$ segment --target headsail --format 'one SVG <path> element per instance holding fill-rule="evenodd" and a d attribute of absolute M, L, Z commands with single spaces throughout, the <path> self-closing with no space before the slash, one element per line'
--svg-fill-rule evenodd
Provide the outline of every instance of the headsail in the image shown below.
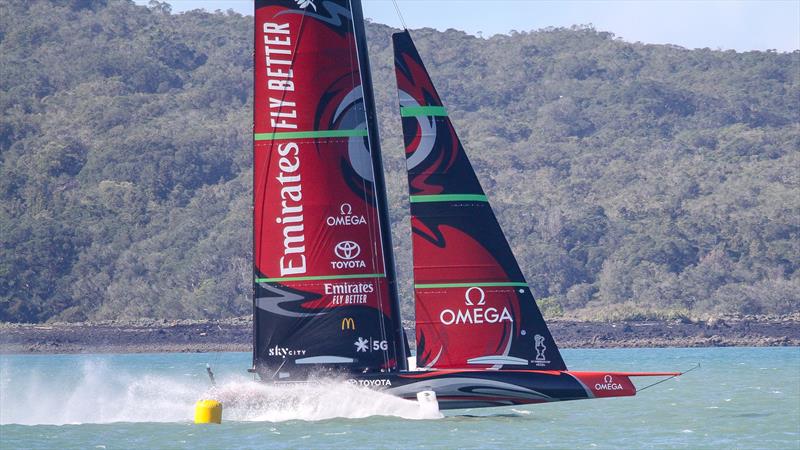
<path fill-rule="evenodd" d="M 565 365 L 480 184 L 407 30 L 393 35 L 395 62 L 409 179 L 413 237 L 413 254 L 416 306 L 417 366 L 433 368 L 485 368 L 565 370 Z"/>
<path fill-rule="evenodd" d="M 254 191 L 254 367 L 262 377 L 286 378 L 306 375 L 310 370 L 334 368 L 356 371 L 395 370 L 405 368 L 404 341 L 400 322 L 388 223 L 385 214 L 385 196 L 360 6 L 359 1 L 257 0 L 255 6 Z"/>

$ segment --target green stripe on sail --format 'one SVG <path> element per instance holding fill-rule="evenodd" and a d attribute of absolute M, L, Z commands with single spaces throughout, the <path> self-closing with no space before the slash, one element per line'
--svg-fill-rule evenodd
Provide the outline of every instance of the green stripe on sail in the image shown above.
<path fill-rule="evenodd" d="M 259 283 L 276 282 L 310 281 L 321 280 L 353 279 L 368 278 L 383 278 L 387 275 L 374 273 L 375 274 L 356 274 L 334 275 L 313 276 L 295 277 L 271 278 L 256 278 L 255 282 Z"/>
<path fill-rule="evenodd" d="M 401 107 L 400 110 L 401 117 L 431 116 L 448 116 L 447 111 L 445 107 L 441 106 L 412 106 L 410 107 Z"/>
<path fill-rule="evenodd" d="M 414 195 L 410 196 L 410 202 L 413 203 L 439 202 L 460 201 L 469 201 L 488 202 L 486 195 L 470 194 L 441 194 L 439 195 Z"/>
<path fill-rule="evenodd" d="M 528 284 L 524 282 L 479 282 L 475 283 L 452 283 L 430 284 L 414 284 L 415 289 L 449 288 L 470 287 L 528 287 Z"/>
<path fill-rule="evenodd" d="M 348 129 L 346 130 L 328 130 L 306 131 L 286 132 L 264 133 L 256 133 L 253 135 L 255 141 L 264 141 L 288 139 L 313 138 L 357 137 L 365 137 L 369 134 L 366 129 Z"/>

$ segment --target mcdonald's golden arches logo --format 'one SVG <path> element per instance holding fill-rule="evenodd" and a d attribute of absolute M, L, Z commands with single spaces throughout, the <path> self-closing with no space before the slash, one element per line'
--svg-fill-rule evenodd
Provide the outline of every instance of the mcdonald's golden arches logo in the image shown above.
<path fill-rule="evenodd" d="M 347 317 L 342 319 L 341 324 L 341 330 L 355 330 L 356 328 L 354 319 L 351 317 Z"/>

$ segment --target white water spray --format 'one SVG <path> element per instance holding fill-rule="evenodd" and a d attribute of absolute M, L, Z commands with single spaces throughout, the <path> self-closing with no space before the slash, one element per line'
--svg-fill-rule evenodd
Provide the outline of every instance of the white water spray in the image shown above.
<path fill-rule="evenodd" d="M 328 380 L 316 383 L 283 385 L 274 385 L 245 381 L 232 382 L 221 385 L 209 392 L 210 396 L 220 401 L 225 405 L 224 420 L 278 422 L 292 420 L 305 420 L 312 421 L 336 418 L 363 418 L 371 416 L 393 416 L 409 419 L 433 419 L 443 417 L 438 411 L 431 412 L 420 407 L 419 402 L 406 400 L 397 397 L 339 381 Z"/>
<path fill-rule="evenodd" d="M 40 370 L 23 371 L 18 367 L 11 368 L 4 362 L 0 367 L 0 424 L 64 424 L 130 422 L 191 422 L 195 402 L 202 398 L 213 398 L 222 402 L 224 406 L 223 421 L 263 421 L 276 422 L 294 420 L 314 421 L 336 418 L 361 418 L 378 415 L 414 419 L 428 419 L 439 418 L 441 414 L 426 413 L 417 403 L 342 382 L 326 381 L 311 384 L 271 385 L 256 382 L 243 376 L 232 378 L 228 376 L 221 377 L 216 388 L 209 389 L 209 383 L 203 372 L 188 374 L 181 371 L 156 375 L 147 375 L 147 368 L 135 373 L 130 369 L 112 369 L 106 362 L 86 361 L 67 378 L 61 370 L 51 374 Z"/>

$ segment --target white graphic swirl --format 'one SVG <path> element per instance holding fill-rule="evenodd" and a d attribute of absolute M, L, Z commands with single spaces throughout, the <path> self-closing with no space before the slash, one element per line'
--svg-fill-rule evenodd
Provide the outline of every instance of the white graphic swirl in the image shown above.
<path fill-rule="evenodd" d="M 421 116 L 416 116 L 420 129 L 420 139 L 419 144 L 410 156 L 407 157 L 407 167 L 409 171 L 414 168 L 424 161 L 431 153 L 434 147 L 436 139 L 436 131 L 435 120 L 433 117 Z M 401 107 L 416 107 L 420 106 L 413 97 L 404 91 L 399 90 L 398 94 Z"/>
<path fill-rule="evenodd" d="M 360 177 L 369 182 L 373 182 L 374 180 L 370 151 L 366 144 L 366 138 L 359 136 L 349 137 L 348 144 L 348 157 L 353 169 Z M 352 89 L 343 99 L 338 106 L 333 118 L 334 122 L 338 121 L 341 117 L 351 111 L 361 115 L 363 121 L 358 122 L 352 129 L 367 130 L 363 104 L 363 92 L 360 85 Z"/>
<path fill-rule="evenodd" d="M 256 307 L 274 314 L 287 317 L 312 317 L 326 314 L 325 312 L 313 313 L 300 313 L 286 310 L 282 306 L 283 303 L 294 302 L 304 300 L 304 297 L 294 293 L 280 289 L 267 283 L 260 283 L 261 288 L 280 297 L 261 297 L 256 299 Z"/>

